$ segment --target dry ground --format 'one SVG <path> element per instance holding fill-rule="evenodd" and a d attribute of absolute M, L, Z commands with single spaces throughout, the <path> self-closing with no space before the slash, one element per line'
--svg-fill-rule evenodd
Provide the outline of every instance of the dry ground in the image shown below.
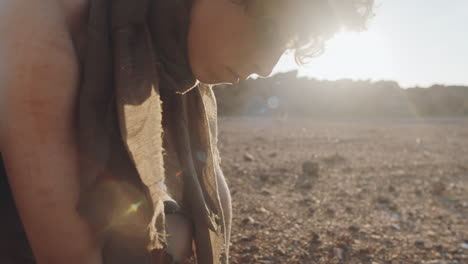
<path fill-rule="evenodd" d="M 231 188 L 234 213 L 231 252 L 232 264 L 265 263 L 445 263 L 468 263 L 468 119 L 442 119 L 348 120 L 229 118 L 221 118 L 219 122 L 222 166 Z"/>

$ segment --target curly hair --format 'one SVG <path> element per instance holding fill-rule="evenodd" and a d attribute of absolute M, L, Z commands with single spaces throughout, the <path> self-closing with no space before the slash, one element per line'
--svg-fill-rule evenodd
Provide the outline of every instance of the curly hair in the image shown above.
<path fill-rule="evenodd" d="M 257 28 L 258 26 L 258 41 L 263 45 L 283 45 L 290 51 L 294 53 L 295 60 L 298 65 L 302 65 L 306 63 L 311 59 L 322 54 L 325 49 L 325 42 L 342 30 L 359 32 L 365 30 L 367 22 L 373 16 L 374 0 L 230 0 L 234 2 L 245 6 L 246 10 L 254 20 Z"/>

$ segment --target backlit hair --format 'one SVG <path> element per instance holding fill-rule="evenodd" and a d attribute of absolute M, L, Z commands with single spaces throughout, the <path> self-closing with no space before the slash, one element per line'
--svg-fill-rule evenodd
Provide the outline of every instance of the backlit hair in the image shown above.
<path fill-rule="evenodd" d="M 247 11 L 251 14 L 253 19 L 258 22 L 258 27 L 259 37 L 265 45 L 275 45 L 279 43 L 286 46 L 290 51 L 294 52 L 294 56 L 297 64 L 302 65 L 312 58 L 317 56 L 323 53 L 325 46 L 325 42 L 330 39 L 337 33 L 343 30 L 359 32 L 365 30 L 367 22 L 373 15 L 374 0 L 230 0 L 246 6 Z"/>

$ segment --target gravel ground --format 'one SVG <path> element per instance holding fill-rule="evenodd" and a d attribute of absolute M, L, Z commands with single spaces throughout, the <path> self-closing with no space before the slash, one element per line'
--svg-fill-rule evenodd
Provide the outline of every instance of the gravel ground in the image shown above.
<path fill-rule="evenodd" d="M 231 243 L 231 263 L 386 263 L 456 264 L 468 263 L 468 119 L 356 119 L 352 120 L 232 118 L 221 118 L 219 122 L 221 163 L 232 193 L 234 217 Z"/>

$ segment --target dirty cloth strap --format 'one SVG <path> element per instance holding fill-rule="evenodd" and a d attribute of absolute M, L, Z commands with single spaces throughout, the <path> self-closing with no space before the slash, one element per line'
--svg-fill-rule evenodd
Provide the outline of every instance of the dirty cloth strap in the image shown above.
<path fill-rule="evenodd" d="M 199 84 L 190 71 L 187 58 L 186 39 L 191 0 L 90 0 L 87 52 L 83 68 L 83 75 L 79 98 L 79 126 L 81 195 L 77 211 L 89 221 L 102 246 L 104 263 L 155 263 L 150 254 L 152 250 L 163 248 L 166 244 L 163 201 L 164 192 L 160 184 L 164 179 L 162 123 L 163 114 L 181 164 L 188 210 L 194 224 L 197 262 L 205 264 L 218 263 L 227 263 L 227 242 L 225 238 L 225 223 L 217 186 L 217 167 L 220 161 L 217 148 L 216 103 L 210 86 Z"/>

